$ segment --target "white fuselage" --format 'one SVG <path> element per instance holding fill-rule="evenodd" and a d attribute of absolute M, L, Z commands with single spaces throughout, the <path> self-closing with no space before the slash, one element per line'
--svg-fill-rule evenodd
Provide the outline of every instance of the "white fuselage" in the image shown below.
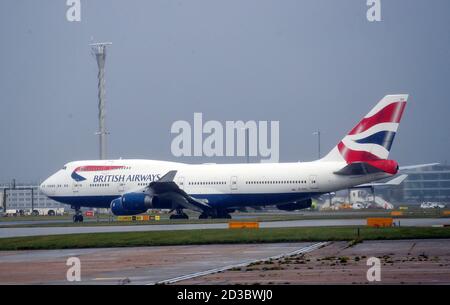
<path fill-rule="evenodd" d="M 208 164 L 192 165 L 172 162 L 148 160 L 115 160 L 74 161 L 69 163 L 41 184 L 41 190 L 49 197 L 60 202 L 74 206 L 101 207 L 109 207 L 112 200 L 119 197 L 125 193 L 140 191 L 172 170 L 177 170 L 174 182 L 189 195 L 205 202 L 214 207 L 233 208 L 247 206 L 269 205 L 289 203 L 310 198 L 319 194 L 331 192 L 384 178 L 390 175 L 383 173 L 365 175 L 345 176 L 333 174 L 348 164 L 344 162 L 323 162 L 319 161 L 299 163 L 264 163 L 242 164 Z"/>

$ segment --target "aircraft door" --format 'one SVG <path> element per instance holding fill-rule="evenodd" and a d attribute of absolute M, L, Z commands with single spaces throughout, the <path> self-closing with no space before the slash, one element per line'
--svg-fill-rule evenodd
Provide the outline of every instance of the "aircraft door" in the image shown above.
<path fill-rule="evenodd" d="M 80 182 L 78 182 L 74 181 L 72 185 L 72 190 L 74 194 L 78 194 L 82 185 Z"/>
<path fill-rule="evenodd" d="M 118 190 L 117 188 L 119 194 L 121 194 L 125 192 L 125 183 L 123 182 L 119 182 L 118 186 Z"/>
<path fill-rule="evenodd" d="M 317 175 L 313 175 L 309 176 L 309 183 L 310 189 L 318 189 L 319 187 L 317 179 Z"/>
<path fill-rule="evenodd" d="M 230 180 L 230 188 L 232 192 L 234 192 L 238 190 L 237 177 L 238 176 L 232 176 Z"/>
<path fill-rule="evenodd" d="M 181 176 L 177 178 L 177 184 L 179 188 L 183 190 L 184 188 L 184 186 L 185 180 L 183 176 Z"/>

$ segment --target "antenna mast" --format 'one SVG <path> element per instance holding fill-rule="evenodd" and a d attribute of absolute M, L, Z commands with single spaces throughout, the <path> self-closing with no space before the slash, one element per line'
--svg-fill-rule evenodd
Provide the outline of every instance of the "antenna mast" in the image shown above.
<path fill-rule="evenodd" d="M 108 133 L 105 127 L 105 80 L 104 76 L 105 68 L 106 50 L 106 46 L 112 45 L 112 42 L 102 42 L 100 43 L 94 43 L 90 44 L 91 49 L 94 56 L 95 56 L 98 67 L 98 108 L 99 130 L 96 134 L 99 135 L 99 156 L 101 160 L 106 159 L 107 153 L 106 151 L 107 147 L 106 138 Z"/>

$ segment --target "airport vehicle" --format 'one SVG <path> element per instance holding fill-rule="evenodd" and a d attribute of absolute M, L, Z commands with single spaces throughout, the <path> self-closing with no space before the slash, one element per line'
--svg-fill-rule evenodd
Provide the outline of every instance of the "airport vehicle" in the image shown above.
<path fill-rule="evenodd" d="M 24 213 L 27 215 L 38 216 L 59 216 L 64 215 L 64 208 L 35 208 L 32 210 L 28 210 Z"/>
<path fill-rule="evenodd" d="M 386 95 L 325 157 L 312 162 L 240 164 L 189 164 L 150 160 L 94 160 L 70 162 L 43 182 L 40 187 L 41 191 L 52 199 L 72 206 L 77 211 L 73 221 L 82 221 L 83 217 L 80 212 L 80 207 L 110 208 L 115 215 L 136 215 L 145 212 L 149 209 L 169 209 L 175 212 L 170 219 L 184 219 L 188 217 L 182 210 L 189 209 L 200 212 L 200 218 L 230 218 L 229 214 L 236 209 L 244 207 L 273 205 L 282 210 L 292 210 L 311 207 L 313 197 L 323 194 L 367 183 L 395 175 L 399 169 L 397 161 L 387 159 L 407 102 L 408 94 Z"/>
<path fill-rule="evenodd" d="M 445 204 L 444 204 L 437 202 L 423 202 L 422 204 L 421 202 L 420 208 L 425 209 L 434 209 L 441 208 L 441 209 L 445 208 Z"/>
<path fill-rule="evenodd" d="M 4 214 L 4 215 L 8 217 L 9 216 L 21 216 L 25 215 L 25 211 L 20 209 L 7 209 Z"/>
<path fill-rule="evenodd" d="M 5 213 L 3 214 L 6 216 L 55 216 L 59 216 L 64 214 L 64 208 L 34 208 L 33 210 L 29 209 L 7 209 Z"/>

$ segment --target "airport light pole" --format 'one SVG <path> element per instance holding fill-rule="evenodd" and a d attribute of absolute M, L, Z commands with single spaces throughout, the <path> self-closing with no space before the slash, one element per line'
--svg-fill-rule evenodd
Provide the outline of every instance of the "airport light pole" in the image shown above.
<path fill-rule="evenodd" d="M 317 135 L 318 137 L 318 159 L 322 158 L 321 157 L 321 132 L 322 131 L 318 130 L 314 132 L 313 131 L 313 135 Z"/>
<path fill-rule="evenodd" d="M 98 67 L 98 109 L 99 129 L 96 134 L 99 135 L 99 156 L 101 160 L 106 159 L 107 154 L 106 149 L 107 148 L 106 139 L 108 133 L 105 127 L 105 80 L 104 75 L 105 67 L 106 51 L 106 47 L 113 44 L 110 42 L 103 42 L 99 43 L 94 43 L 90 44 L 92 52 L 96 59 Z"/>

